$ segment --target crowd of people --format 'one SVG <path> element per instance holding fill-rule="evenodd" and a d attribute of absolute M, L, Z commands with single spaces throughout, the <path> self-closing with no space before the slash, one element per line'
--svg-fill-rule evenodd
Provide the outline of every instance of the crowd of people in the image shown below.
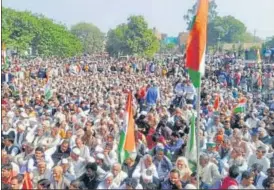
<path fill-rule="evenodd" d="M 19 59 L 6 70 L 2 72 L 2 97 L 1 102 L 2 120 L 1 183 L 2 189 L 198 189 L 274 189 L 274 146 L 273 142 L 274 128 L 274 64 L 248 65 L 242 60 L 236 60 L 232 63 L 223 61 L 221 57 L 210 57 L 206 64 L 206 75 L 202 78 L 201 97 L 201 113 L 196 113 L 197 93 L 189 78 L 183 57 L 154 59 L 150 60 L 134 58 L 121 59 L 85 55 L 74 59 L 60 59 L 56 58 L 46 59 L 37 58 L 29 60 Z M 120 164 L 118 157 L 118 145 L 121 131 L 125 123 L 124 118 L 128 91 L 134 95 L 133 105 L 134 111 L 136 152 L 131 154 Z M 198 163 L 190 162 L 186 154 L 190 129 L 190 122 L 193 112 L 200 115 L 200 125 L 196 128 L 200 138 L 200 153 Z M 235 111 L 240 104 L 244 108 L 240 111 Z M 201 167 L 198 174 L 196 170 L 197 163 Z M 201 179 L 199 188 L 197 184 L 197 178 Z"/>

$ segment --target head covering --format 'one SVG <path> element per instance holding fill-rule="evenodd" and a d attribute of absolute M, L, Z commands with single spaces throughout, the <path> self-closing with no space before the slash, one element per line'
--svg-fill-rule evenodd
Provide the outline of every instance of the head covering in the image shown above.
<path fill-rule="evenodd" d="M 67 159 L 65 158 L 64 158 L 61 160 L 61 164 L 68 164 L 69 163 Z"/>
<path fill-rule="evenodd" d="M 259 135 L 258 130 L 257 128 L 253 128 L 251 132 L 251 136 L 258 136 Z"/>
<path fill-rule="evenodd" d="M 88 156 L 88 162 L 92 163 L 96 162 L 95 161 L 94 157 L 90 156 L 89 158 Z"/>
<path fill-rule="evenodd" d="M 23 118 L 28 118 L 29 116 L 24 112 L 23 112 L 19 115 Z"/>
<path fill-rule="evenodd" d="M 96 158 L 103 160 L 104 160 L 105 157 L 104 154 L 100 153 L 99 152 L 96 156 Z"/>
<path fill-rule="evenodd" d="M 73 148 L 72 152 L 76 155 L 78 155 L 79 157 L 80 153 L 80 149 L 78 148 Z"/>
<path fill-rule="evenodd" d="M 207 147 L 215 147 L 216 145 L 216 143 L 211 140 L 213 139 L 210 140 L 206 143 Z"/>
<path fill-rule="evenodd" d="M 105 175 L 104 180 L 105 180 L 110 177 L 113 177 L 113 174 L 110 172 L 109 172 Z"/>
<path fill-rule="evenodd" d="M 146 116 L 147 114 L 147 112 L 145 111 L 143 111 L 139 114 L 142 115 Z"/>
<path fill-rule="evenodd" d="M 222 135 L 217 135 L 216 137 L 216 141 L 223 141 L 224 140 L 224 136 Z"/>
<path fill-rule="evenodd" d="M 152 181 L 153 177 L 152 172 L 150 170 L 146 170 L 141 174 L 143 175 L 141 175 L 143 180 L 145 180 Z"/>
<path fill-rule="evenodd" d="M 234 185 L 230 186 L 229 185 L 228 189 L 239 189 L 238 186 Z"/>

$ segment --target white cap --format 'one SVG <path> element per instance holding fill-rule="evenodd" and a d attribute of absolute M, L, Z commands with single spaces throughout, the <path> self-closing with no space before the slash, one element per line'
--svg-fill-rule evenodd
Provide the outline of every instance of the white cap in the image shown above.
<path fill-rule="evenodd" d="M 19 111 L 24 112 L 25 112 L 25 109 L 23 108 L 19 108 Z"/>
<path fill-rule="evenodd" d="M 77 155 L 79 156 L 80 154 L 80 149 L 78 148 L 73 148 L 72 152 Z"/>
<path fill-rule="evenodd" d="M 92 163 L 96 162 L 95 161 L 94 157 L 90 156 L 91 157 L 88 157 L 87 161 Z"/>
<path fill-rule="evenodd" d="M 147 180 L 152 181 L 153 177 L 153 173 L 150 171 L 145 170 L 142 174 L 142 178 L 143 180 Z"/>
<path fill-rule="evenodd" d="M 68 164 L 69 163 L 67 159 L 65 158 L 64 158 L 61 160 L 61 164 Z"/>
<path fill-rule="evenodd" d="M 239 189 L 238 186 L 234 185 L 230 186 L 229 185 L 228 189 Z"/>
<path fill-rule="evenodd" d="M 145 111 L 143 111 L 139 114 L 142 115 L 146 116 L 147 114 L 147 112 Z"/>
<path fill-rule="evenodd" d="M 20 115 L 22 116 L 20 117 L 26 118 L 30 117 L 24 112 L 23 111 Z"/>
<path fill-rule="evenodd" d="M 102 160 L 105 158 L 104 154 L 100 153 L 99 153 L 95 156 L 99 159 L 103 159 Z"/>

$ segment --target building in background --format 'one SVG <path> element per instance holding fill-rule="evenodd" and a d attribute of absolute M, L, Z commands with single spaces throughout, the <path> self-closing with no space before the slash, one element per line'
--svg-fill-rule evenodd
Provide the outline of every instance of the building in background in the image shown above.
<path fill-rule="evenodd" d="M 178 36 L 178 45 L 181 47 L 185 46 L 185 45 L 187 41 L 188 35 L 190 33 L 186 32 L 180 32 Z"/>

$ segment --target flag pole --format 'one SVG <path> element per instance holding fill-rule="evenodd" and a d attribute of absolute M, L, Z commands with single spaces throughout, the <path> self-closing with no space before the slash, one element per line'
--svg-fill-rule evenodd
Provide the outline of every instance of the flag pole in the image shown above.
<path fill-rule="evenodd" d="M 200 189 L 200 165 L 199 161 L 200 155 L 200 139 L 199 135 L 200 131 L 200 107 L 201 91 L 201 87 L 197 87 L 199 88 L 196 88 L 197 92 L 197 97 L 196 106 L 197 114 L 196 131 L 195 129 L 196 133 L 196 144 L 197 148 L 196 146 L 197 154 L 197 168 L 196 166 L 197 174 L 197 185 L 198 187 L 196 188 Z"/>

